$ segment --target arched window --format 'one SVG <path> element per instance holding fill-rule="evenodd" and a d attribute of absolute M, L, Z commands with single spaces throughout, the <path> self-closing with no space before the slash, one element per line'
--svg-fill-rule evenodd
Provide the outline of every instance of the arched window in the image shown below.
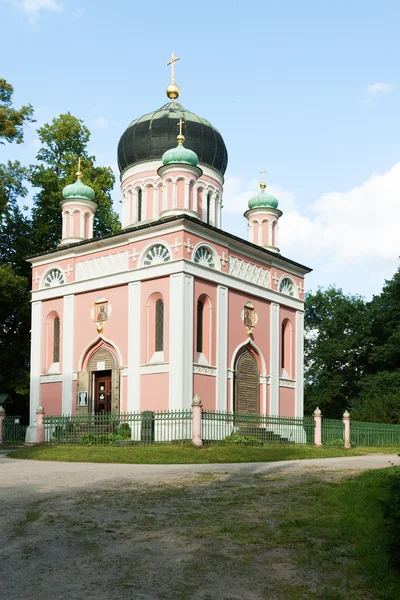
<path fill-rule="evenodd" d="M 295 287 L 293 281 L 288 277 L 283 277 L 279 285 L 279 292 L 292 296 L 296 295 L 295 294 Z"/>
<path fill-rule="evenodd" d="M 281 376 L 284 378 L 292 378 L 293 372 L 292 336 L 292 328 L 291 323 L 289 319 L 285 319 L 282 323 L 281 328 Z"/>
<path fill-rule="evenodd" d="M 193 258 L 194 262 L 210 268 L 216 268 L 215 262 L 215 258 L 210 249 L 205 246 L 199 246 L 194 253 Z"/>
<path fill-rule="evenodd" d="M 202 301 L 198 299 L 197 308 L 197 353 L 202 353 L 203 351 L 203 319 L 204 305 Z"/>
<path fill-rule="evenodd" d="M 53 363 L 57 363 L 59 362 L 60 352 L 60 319 L 57 315 L 54 319 L 54 323 L 53 325 L 54 329 L 53 354 Z"/>
<path fill-rule="evenodd" d="M 150 266 L 154 265 L 161 264 L 170 260 L 171 259 L 171 255 L 168 249 L 162 244 L 154 244 L 151 248 L 147 250 L 143 260 L 143 266 Z"/>
<path fill-rule="evenodd" d="M 164 348 L 164 303 L 162 299 L 157 299 L 155 306 L 155 352 L 162 352 Z"/>
<path fill-rule="evenodd" d="M 140 189 L 138 189 L 137 196 L 137 220 L 139 223 L 142 219 L 142 190 Z"/>
<path fill-rule="evenodd" d="M 207 196 L 207 204 L 206 223 L 209 224 L 210 224 L 210 216 L 211 202 L 211 198 L 212 194 L 210 191 Z"/>

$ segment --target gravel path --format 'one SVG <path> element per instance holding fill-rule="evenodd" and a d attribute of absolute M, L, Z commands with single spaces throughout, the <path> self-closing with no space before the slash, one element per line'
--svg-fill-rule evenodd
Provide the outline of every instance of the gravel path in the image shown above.
<path fill-rule="evenodd" d="M 388 467 L 393 464 L 400 466 L 400 457 L 396 454 L 376 454 L 354 457 L 314 459 L 265 463 L 204 464 L 156 465 L 78 463 L 71 463 L 24 460 L 12 459 L 3 454 L 0 458 L 0 492 L 2 499 L 45 493 L 69 489 L 86 488 L 99 485 L 103 487 L 114 486 L 116 482 L 123 483 L 132 482 L 148 483 L 173 479 L 204 473 L 229 473 L 246 475 L 285 471 L 333 470 L 337 471 L 348 470 L 355 471 Z"/>

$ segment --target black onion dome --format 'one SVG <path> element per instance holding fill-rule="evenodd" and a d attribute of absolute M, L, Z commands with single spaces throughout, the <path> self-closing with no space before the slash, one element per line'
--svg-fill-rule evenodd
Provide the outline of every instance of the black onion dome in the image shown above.
<path fill-rule="evenodd" d="M 183 130 L 185 138 L 185 147 L 196 152 L 200 163 L 207 165 L 217 170 L 221 175 L 225 174 L 228 159 L 226 146 L 220 133 L 206 120 L 187 110 L 180 104 L 176 102 L 169 102 L 159 109 L 134 120 L 128 127 L 121 137 L 118 146 L 118 165 L 121 173 L 130 166 L 150 160 L 161 160 L 163 153 L 176 146 L 176 142 L 178 131 L 177 123 L 182 118 L 185 123 Z"/>

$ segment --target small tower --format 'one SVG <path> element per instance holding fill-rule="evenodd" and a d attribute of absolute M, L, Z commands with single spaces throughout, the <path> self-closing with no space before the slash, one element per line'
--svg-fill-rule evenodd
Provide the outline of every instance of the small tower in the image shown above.
<path fill-rule="evenodd" d="M 264 175 L 265 171 L 261 171 L 262 175 L 262 182 L 259 184 L 261 189 L 259 193 L 251 198 L 248 203 L 249 209 L 243 214 L 248 220 L 248 240 L 253 243 L 273 251 L 279 253 L 279 236 L 278 238 L 279 228 L 278 221 L 283 213 L 278 208 L 278 199 L 266 191 L 266 184 L 264 180 Z"/>
<path fill-rule="evenodd" d="M 95 197 L 95 193 L 92 188 L 82 183 L 82 174 L 80 170 L 80 157 L 78 163 L 77 179 L 75 183 L 65 186 L 62 193 L 63 199 L 60 203 L 62 214 L 62 238 L 59 246 L 78 242 L 93 237 L 93 228 L 94 214 L 98 205 L 94 201 Z"/>
<path fill-rule="evenodd" d="M 184 213 L 191 215 L 200 219 L 197 204 L 197 199 L 195 186 L 199 177 L 203 174 L 202 170 L 198 167 L 198 155 L 193 151 L 184 147 L 183 143 L 185 139 L 182 133 L 183 120 L 178 121 L 179 132 L 177 139 L 178 145 L 174 148 L 168 150 L 163 154 L 162 159 L 163 165 L 158 169 L 157 173 L 163 181 L 163 209 L 159 217 L 175 215 Z"/>

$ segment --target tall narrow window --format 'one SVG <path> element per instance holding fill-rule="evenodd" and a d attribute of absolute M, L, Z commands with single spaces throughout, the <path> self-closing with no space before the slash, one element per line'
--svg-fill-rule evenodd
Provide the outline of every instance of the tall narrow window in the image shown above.
<path fill-rule="evenodd" d="M 57 315 L 54 320 L 54 331 L 53 352 L 53 363 L 57 363 L 59 362 L 60 350 L 60 319 Z"/>
<path fill-rule="evenodd" d="M 203 350 L 203 319 L 204 303 L 199 300 L 197 304 L 197 352 L 202 354 Z"/>
<path fill-rule="evenodd" d="M 293 360 L 292 353 L 293 349 L 292 344 L 292 327 L 289 319 L 285 319 L 281 326 L 281 376 L 285 378 L 292 378 L 293 374 Z"/>
<path fill-rule="evenodd" d="M 155 352 L 159 352 L 163 351 L 164 331 L 164 301 L 160 299 L 156 301 L 155 312 Z"/>
<path fill-rule="evenodd" d="M 208 225 L 210 222 L 210 215 L 211 197 L 211 191 L 207 196 L 207 210 L 206 221 Z"/>
<path fill-rule="evenodd" d="M 139 189 L 137 195 L 137 220 L 139 223 L 142 219 L 142 191 L 143 190 Z"/>
<path fill-rule="evenodd" d="M 285 352 L 286 354 L 285 347 L 285 322 L 283 322 L 281 326 L 281 367 L 283 372 L 286 368 L 285 363 L 285 357 L 286 359 Z"/>

